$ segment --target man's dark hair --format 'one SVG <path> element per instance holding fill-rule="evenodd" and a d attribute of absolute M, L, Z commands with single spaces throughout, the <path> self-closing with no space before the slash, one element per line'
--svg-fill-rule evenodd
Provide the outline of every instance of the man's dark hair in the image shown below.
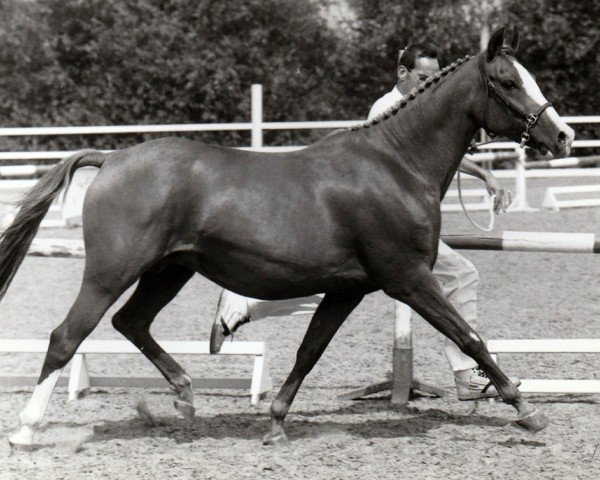
<path fill-rule="evenodd" d="M 427 42 L 415 44 L 409 44 L 399 55 L 397 67 L 403 66 L 409 70 L 414 70 L 417 58 L 425 57 L 432 58 L 438 58 L 438 49 L 434 44 Z"/>

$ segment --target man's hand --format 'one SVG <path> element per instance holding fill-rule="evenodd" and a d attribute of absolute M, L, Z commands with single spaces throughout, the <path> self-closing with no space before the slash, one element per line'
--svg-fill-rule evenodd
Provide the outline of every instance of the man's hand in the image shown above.
<path fill-rule="evenodd" d="M 491 195 L 495 195 L 494 206 L 494 212 L 496 213 L 505 212 L 510 203 L 510 198 L 505 195 L 505 191 L 498 181 L 489 170 L 484 169 L 467 158 L 463 158 L 460 166 L 460 170 L 465 173 L 476 176 L 485 182 L 487 190 Z"/>
<path fill-rule="evenodd" d="M 494 212 L 496 213 L 505 212 L 510 202 L 509 198 L 505 198 L 505 191 L 496 178 L 490 173 L 485 178 L 486 189 L 490 195 L 495 195 L 494 204 Z"/>

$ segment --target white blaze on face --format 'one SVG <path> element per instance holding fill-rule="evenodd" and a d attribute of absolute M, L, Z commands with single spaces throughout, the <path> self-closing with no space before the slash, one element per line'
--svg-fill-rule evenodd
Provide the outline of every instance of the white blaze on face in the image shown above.
<path fill-rule="evenodd" d="M 534 78 L 519 62 L 513 59 L 512 62 L 520 77 L 526 94 L 540 107 L 547 102 L 547 100 L 542 93 Z M 550 106 L 545 111 L 551 121 L 559 130 L 569 134 L 572 130 L 560 117 L 554 108 L 555 107 Z"/>

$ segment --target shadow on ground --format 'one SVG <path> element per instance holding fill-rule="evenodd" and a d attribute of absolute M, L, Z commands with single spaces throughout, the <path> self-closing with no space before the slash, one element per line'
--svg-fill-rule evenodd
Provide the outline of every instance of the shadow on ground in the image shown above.
<path fill-rule="evenodd" d="M 333 409 L 320 409 L 292 412 L 285 421 L 286 432 L 290 440 L 308 439 L 331 434 L 344 434 L 364 439 L 414 437 L 420 437 L 449 424 L 461 426 L 504 427 L 511 422 L 505 418 L 472 414 L 468 415 L 450 413 L 439 409 L 420 410 L 411 406 L 406 407 L 385 405 L 386 415 L 399 418 L 373 419 L 372 416 L 382 412 L 382 401 L 357 401 L 351 405 Z M 149 438 L 169 438 L 178 443 L 186 443 L 208 438 L 219 439 L 260 440 L 270 430 L 270 419 L 265 413 L 234 413 L 211 416 L 197 416 L 191 427 L 186 426 L 179 416 L 154 416 L 151 421 L 137 416 L 129 419 L 112 421 L 107 420 L 93 426 L 93 434 L 87 438 L 86 443 Z M 73 422 L 49 422 L 44 429 L 63 428 L 90 428 L 89 424 Z M 371 416 L 371 419 L 360 418 L 361 415 Z"/>

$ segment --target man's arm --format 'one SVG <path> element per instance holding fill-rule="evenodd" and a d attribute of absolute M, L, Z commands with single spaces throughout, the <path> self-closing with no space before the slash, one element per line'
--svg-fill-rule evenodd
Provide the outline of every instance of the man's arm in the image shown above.
<path fill-rule="evenodd" d="M 494 210 L 497 213 L 504 208 L 503 199 L 505 194 L 504 190 L 498 181 L 489 170 L 483 168 L 467 158 L 463 158 L 460 167 L 460 171 L 474 176 L 484 181 L 488 191 L 491 195 L 495 195 Z"/>

